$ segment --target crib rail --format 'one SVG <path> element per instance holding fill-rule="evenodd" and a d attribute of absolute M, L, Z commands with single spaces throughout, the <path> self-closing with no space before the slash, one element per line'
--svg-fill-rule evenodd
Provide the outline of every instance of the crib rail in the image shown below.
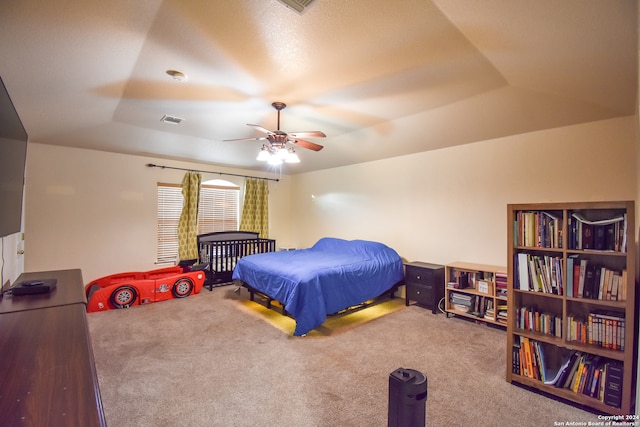
<path fill-rule="evenodd" d="M 275 251 L 275 240 L 269 239 L 259 238 L 258 233 L 246 232 L 221 232 L 217 233 L 209 233 L 198 236 L 199 256 L 199 264 L 204 264 L 207 277 L 205 284 L 210 290 L 216 286 L 221 286 L 232 282 L 232 273 L 238 260 L 244 256 L 255 254 Z"/>

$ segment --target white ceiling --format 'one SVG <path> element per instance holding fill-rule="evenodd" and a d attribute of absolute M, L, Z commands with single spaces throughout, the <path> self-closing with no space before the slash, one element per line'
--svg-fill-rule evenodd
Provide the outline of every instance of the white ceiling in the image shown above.
<path fill-rule="evenodd" d="M 226 139 L 263 136 L 246 123 L 276 129 L 276 112 L 270 104 L 277 100 L 289 105 L 281 114 L 281 129 L 288 132 L 322 130 L 328 138 L 311 140 L 326 147 L 318 152 L 297 148 L 301 164 L 283 166 L 283 173 L 299 173 L 413 153 L 555 127 L 635 114 L 638 75 L 637 0 L 399 0 L 317 0 L 301 15 L 276 0 L 46 0 L 4 0 L 0 5 L 0 73 L 32 142 L 202 162 L 265 171 L 268 166 L 255 160 L 262 141 L 222 142 Z M 188 82 L 176 82 L 165 73 L 171 68 L 188 74 Z M 177 126 L 160 120 L 165 113 L 185 119 Z"/>

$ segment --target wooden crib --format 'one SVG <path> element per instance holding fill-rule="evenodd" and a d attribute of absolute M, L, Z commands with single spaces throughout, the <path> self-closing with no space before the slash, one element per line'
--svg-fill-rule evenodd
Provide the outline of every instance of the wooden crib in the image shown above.
<path fill-rule="evenodd" d="M 232 283 L 232 274 L 237 261 L 243 256 L 260 253 L 275 251 L 275 240 L 260 238 L 258 232 L 234 231 L 225 231 L 202 234 L 197 236 L 198 242 L 199 256 L 198 263 L 205 272 L 206 276 L 205 285 L 211 290 L 215 287 Z"/>

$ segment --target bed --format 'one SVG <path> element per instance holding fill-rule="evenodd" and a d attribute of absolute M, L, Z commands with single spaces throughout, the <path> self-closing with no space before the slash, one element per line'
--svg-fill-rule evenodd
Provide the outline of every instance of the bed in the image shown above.
<path fill-rule="evenodd" d="M 284 309 L 296 322 L 294 336 L 304 335 L 324 322 L 327 316 L 380 296 L 391 290 L 393 291 L 405 280 L 402 260 L 396 251 L 381 243 L 362 240 L 346 240 L 328 237 L 321 239 L 308 249 L 264 253 L 246 256 L 238 260 L 232 275 L 233 280 L 253 292 L 257 292 L 281 303 Z"/>

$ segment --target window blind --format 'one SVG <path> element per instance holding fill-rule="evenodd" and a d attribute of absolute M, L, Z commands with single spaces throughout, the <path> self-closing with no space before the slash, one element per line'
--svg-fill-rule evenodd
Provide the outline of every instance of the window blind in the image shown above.
<path fill-rule="evenodd" d="M 237 231 L 239 226 L 239 187 L 206 185 L 202 185 L 200 191 L 200 197 L 198 215 L 198 234 L 222 231 Z M 182 188 L 180 184 L 174 184 L 158 183 L 157 188 L 157 263 L 175 262 L 178 255 L 178 225 L 183 205 Z"/>

